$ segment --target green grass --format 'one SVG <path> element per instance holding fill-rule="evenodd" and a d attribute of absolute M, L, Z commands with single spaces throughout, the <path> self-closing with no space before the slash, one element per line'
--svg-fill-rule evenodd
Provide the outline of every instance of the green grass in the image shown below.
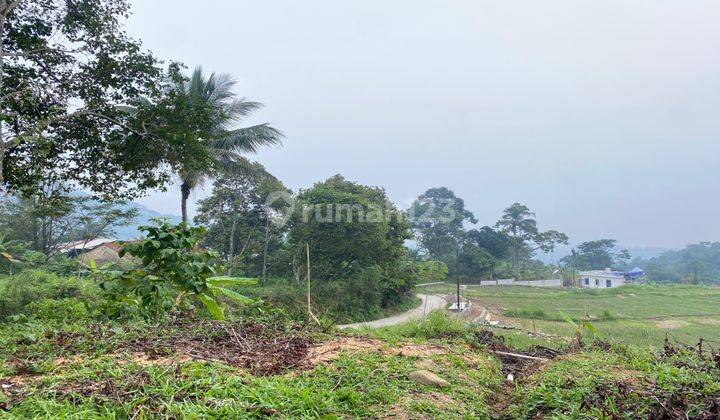
<path fill-rule="evenodd" d="M 117 345 L 144 337 L 154 338 L 184 333 L 202 337 L 214 331 L 208 323 L 150 324 L 138 322 L 121 325 L 65 323 L 0 324 L 0 383 L 13 385 L 0 389 L 0 418 L 20 419 L 37 418 L 372 418 L 394 416 L 402 418 L 626 418 L 651 417 L 664 407 L 679 408 L 693 417 L 710 408 L 712 401 L 720 397 L 720 367 L 710 360 L 682 350 L 673 355 L 662 355 L 634 346 L 616 346 L 567 354 L 543 363 L 518 376 L 514 386 L 505 384 L 501 361 L 476 342 L 472 343 L 477 327 L 435 310 L 422 323 L 417 321 L 375 330 L 353 331 L 354 336 L 319 330 L 302 330 L 301 334 L 310 334 L 317 346 L 356 340 L 370 347 L 343 345 L 335 357 L 306 366 L 291 366 L 277 373 L 264 375 L 217 361 L 170 359 L 150 360 L 137 358 L 137 348 Z M 408 375 L 416 369 L 429 370 L 450 382 L 448 387 L 438 388 L 413 382 Z M 495 333 L 504 336 L 506 344 L 518 347 L 547 343 L 517 331 L 496 329 Z M 278 325 L 277 330 L 297 335 L 297 324 Z M 24 340 L 22 332 L 34 332 L 35 340 Z M 23 372 L 17 371 L 18 358 L 27 365 Z M 560 349 L 564 344 L 555 342 L 550 345 Z"/>
<path fill-rule="evenodd" d="M 690 418 L 699 418 L 704 410 L 712 410 L 712 405 L 720 396 L 720 367 L 707 359 L 700 359 L 692 352 L 682 352 L 676 355 L 658 358 L 644 349 L 631 347 L 608 351 L 592 351 L 558 358 L 525 380 L 516 389 L 508 412 L 512 418 L 541 418 L 546 417 L 584 419 L 609 418 L 665 418 L 666 410 L 676 410 Z"/>
<path fill-rule="evenodd" d="M 502 380 L 499 363 L 492 356 L 483 353 L 467 354 L 467 346 L 460 347 L 438 342 L 439 354 L 414 355 L 388 351 L 395 345 L 390 343 L 374 348 L 350 348 L 342 350 L 337 358 L 309 367 L 292 367 L 277 374 L 263 376 L 219 362 L 184 361 L 140 363 L 127 348 L 118 349 L 118 343 L 142 337 L 168 334 L 167 327 L 139 323 L 121 326 L 86 327 L 82 325 L 32 325 L 0 324 L 0 383 L 14 383 L 21 377 L 23 386 L 17 390 L 11 409 L 3 412 L 3 396 L 0 390 L 0 418 L 129 418 L 133 417 L 222 418 L 290 417 L 295 418 L 379 417 L 401 413 L 413 418 L 444 413 L 453 417 L 489 417 L 487 400 Z M 439 389 L 411 382 L 408 373 L 421 368 L 428 369 L 452 382 L 450 387 Z M 70 338 L 63 346 L 57 346 L 57 335 L 47 336 L 43 332 L 59 328 Z M 313 335 L 318 344 L 339 338 L 334 334 L 317 332 Z M 27 364 L 26 372 L 17 372 L 14 362 L 18 357 Z M 19 333 L 31 329 L 38 338 L 28 342 Z"/>
<path fill-rule="evenodd" d="M 513 320 L 524 329 L 572 337 L 575 328 L 565 321 L 565 314 L 575 319 L 590 318 L 597 330 L 600 338 L 620 340 L 631 344 L 659 346 L 668 332 L 676 339 L 692 344 L 697 343 L 700 338 L 713 341 L 720 347 L 720 288 L 704 286 L 670 285 L 664 286 L 647 285 L 595 290 L 581 289 L 548 289 L 525 287 L 507 287 L 497 286 L 469 287 L 461 292 L 466 297 L 475 298 Z M 451 293 L 452 285 L 428 287 L 431 293 Z"/>

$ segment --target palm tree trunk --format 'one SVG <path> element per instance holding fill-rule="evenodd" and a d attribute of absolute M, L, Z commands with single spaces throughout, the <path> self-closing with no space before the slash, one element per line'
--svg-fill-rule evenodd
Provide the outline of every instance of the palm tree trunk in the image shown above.
<path fill-rule="evenodd" d="M 188 219 L 187 212 L 187 201 L 189 197 L 191 188 L 187 182 L 183 181 L 181 185 L 181 203 L 182 221 L 187 223 Z"/>

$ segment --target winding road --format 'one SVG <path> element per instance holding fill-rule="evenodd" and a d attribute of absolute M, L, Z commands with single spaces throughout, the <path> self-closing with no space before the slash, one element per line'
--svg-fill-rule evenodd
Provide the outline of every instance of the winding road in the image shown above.
<path fill-rule="evenodd" d="M 337 326 L 341 329 L 369 327 L 370 328 L 378 328 L 393 325 L 400 324 L 412 319 L 418 319 L 422 318 L 428 313 L 434 309 L 442 309 L 446 306 L 447 302 L 444 297 L 439 295 L 417 294 L 418 297 L 422 300 L 422 304 L 415 308 L 405 312 L 389 317 L 371 321 L 342 325 Z"/>

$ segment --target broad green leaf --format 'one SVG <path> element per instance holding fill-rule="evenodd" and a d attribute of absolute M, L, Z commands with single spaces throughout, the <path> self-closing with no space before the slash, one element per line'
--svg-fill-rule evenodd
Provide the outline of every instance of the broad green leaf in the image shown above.
<path fill-rule="evenodd" d="M 216 320 L 225 320 L 224 314 L 222 309 L 215 300 L 210 296 L 204 293 L 202 293 L 197 295 L 199 299 L 211 313 Z"/>
<path fill-rule="evenodd" d="M 593 335 L 597 334 L 596 333 L 596 329 L 593 324 L 588 321 L 584 321 L 583 324 L 584 327 Z"/>
<path fill-rule="evenodd" d="M 572 319 L 572 318 L 563 312 L 561 311 L 559 311 L 559 313 L 564 320 L 570 324 L 577 328 L 579 328 L 579 327 Z"/>
<path fill-rule="evenodd" d="M 97 270 L 97 265 L 95 260 L 91 258 L 89 264 L 90 269 L 94 271 Z"/>
<path fill-rule="evenodd" d="M 211 286 L 212 290 L 215 292 L 223 294 L 240 303 L 245 304 L 249 304 L 255 302 L 249 298 L 231 290 L 221 287 Z"/>
<path fill-rule="evenodd" d="M 218 276 L 216 277 L 210 277 L 207 279 L 207 283 L 214 286 L 243 286 L 256 285 L 258 281 L 256 278 L 231 277 L 229 276 Z"/>

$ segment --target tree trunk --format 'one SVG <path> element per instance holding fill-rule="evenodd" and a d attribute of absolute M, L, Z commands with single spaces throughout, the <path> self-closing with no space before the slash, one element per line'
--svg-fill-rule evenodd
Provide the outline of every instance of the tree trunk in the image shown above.
<path fill-rule="evenodd" d="M 191 188 L 189 184 L 184 181 L 181 185 L 181 203 L 182 221 L 187 223 L 188 219 L 187 212 L 187 201 L 189 197 Z"/>
<path fill-rule="evenodd" d="M 513 237 L 512 258 L 512 267 L 513 275 L 517 276 L 517 234 L 516 229 L 513 229 Z"/>
<path fill-rule="evenodd" d="M 3 142 L 3 136 L 1 124 L 0 125 L 0 194 L 2 191 L 2 187 L 4 180 L 3 174 L 4 162 L 4 158 L 5 148 Z"/>
<path fill-rule="evenodd" d="M 232 261 L 234 256 L 235 248 L 235 235 L 237 222 L 237 218 L 233 216 L 233 221 L 231 226 L 229 243 L 228 254 L 228 275 L 232 275 Z"/>
<path fill-rule="evenodd" d="M 0 17 L 0 94 L 4 89 L 4 39 L 3 39 L 5 20 L 5 16 L 3 13 Z M 3 126 L 3 122 L 0 122 L 0 192 L 4 181 L 3 173 L 4 165 L 4 155 L 6 148 Z M 0 5 L 4 10 L 7 5 L 5 1 L 0 1 Z M 2 109 L 0 106 L 0 113 Z"/>
<path fill-rule="evenodd" d="M 264 243 L 263 260 L 262 277 L 262 281 L 265 282 L 266 281 L 267 263 L 268 235 L 269 233 L 269 215 L 266 214 L 265 238 Z"/>

